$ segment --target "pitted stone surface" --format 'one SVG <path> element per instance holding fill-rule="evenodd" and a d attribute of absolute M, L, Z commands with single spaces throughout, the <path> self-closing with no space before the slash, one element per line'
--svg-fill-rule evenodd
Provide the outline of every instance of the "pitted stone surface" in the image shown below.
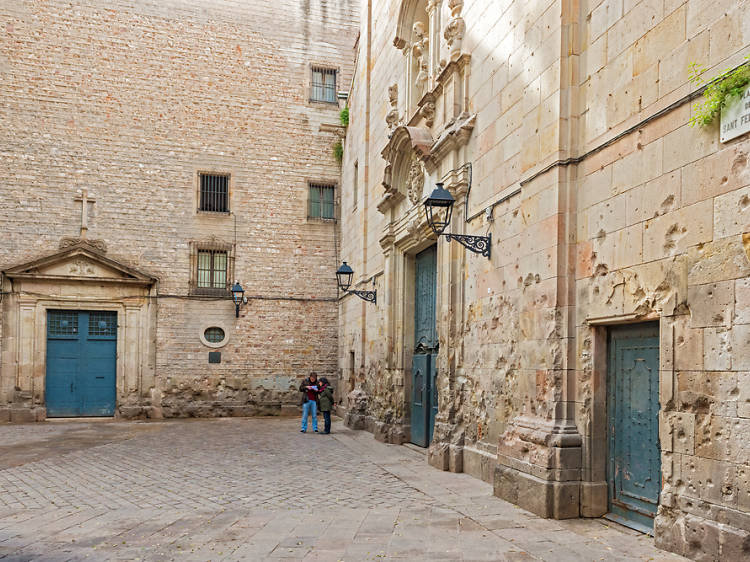
<path fill-rule="evenodd" d="M 39 433 L 30 433 L 22 426 L 0 426 L 0 453 L 12 462 L 0 462 L 0 560 L 259 560 L 280 558 L 314 560 L 408 559 L 413 560 L 681 560 L 655 549 L 651 539 L 598 521 L 575 520 L 565 522 L 544 520 L 492 496 L 491 486 L 466 475 L 440 472 L 426 465 L 425 457 L 406 447 L 377 443 L 369 433 L 347 430 L 335 423 L 333 435 L 299 434 L 297 422 L 286 419 L 222 419 L 131 424 L 71 422 L 42 425 Z"/>

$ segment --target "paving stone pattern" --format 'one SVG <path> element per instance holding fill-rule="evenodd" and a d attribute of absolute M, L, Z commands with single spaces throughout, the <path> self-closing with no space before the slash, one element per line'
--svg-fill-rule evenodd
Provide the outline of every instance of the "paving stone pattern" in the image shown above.
<path fill-rule="evenodd" d="M 45 424 L 39 433 L 29 434 L 27 426 L 0 425 L 0 561 L 136 560 L 396 560 L 683 560 L 654 548 L 652 539 L 602 521 L 578 520 L 546 521 L 492 496 L 490 486 L 467 475 L 444 473 L 427 466 L 424 456 L 409 448 L 376 442 L 369 433 L 350 431 L 335 423 L 332 436 L 299 433 L 296 421 L 285 419 L 223 419 L 132 424 L 77 422 Z"/>

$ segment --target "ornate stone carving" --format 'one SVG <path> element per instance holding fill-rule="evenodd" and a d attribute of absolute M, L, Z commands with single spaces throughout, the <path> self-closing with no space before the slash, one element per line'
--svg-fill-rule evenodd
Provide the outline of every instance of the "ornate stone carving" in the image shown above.
<path fill-rule="evenodd" d="M 412 56 L 417 65 L 417 74 L 415 79 L 415 83 L 419 98 L 424 92 L 427 84 L 428 76 L 428 45 L 429 41 L 426 35 L 425 25 L 422 22 L 418 21 L 413 24 L 413 33 L 416 39 L 412 45 Z"/>
<path fill-rule="evenodd" d="M 71 275 L 86 276 L 91 276 L 95 275 L 95 271 L 91 263 L 83 259 L 79 259 L 72 262 L 69 266 L 68 271 Z"/>
<path fill-rule="evenodd" d="M 424 166 L 415 153 L 413 151 L 407 178 L 407 185 L 408 197 L 413 204 L 417 204 L 421 200 L 425 179 Z"/>
<path fill-rule="evenodd" d="M 101 253 L 106 253 L 107 249 L 106 243 L 102 240 L 76 237 L 62 237 L 59 244 L 59 249 L 64 250 L 76 246 L 84 244 L 89 246 Z"/>
<path fill-rule="evenodd" d="M 393 84 L 388 89 L 389 101 L 391 108 L 386 116 L 386 123 L 388 124 L 389 130 L 393 130 L 400 120 L 398 109 L 398 84 Z"/>
<path fill-rule="evenodd" d="M 428 127 L 432 127 L 434 122 L 435 110 L 436 107 L 434 99 L 431 93 L 424 102 L 420 108 L 420 113 L 425 120 Z"/>
<path fill-rule="evenodd" d="M 448 23 L 444 32 L 444 36 L 450 49 L 450 57 L 451 61 L 455 61 L 460 57 L 462 42 L 465 32 L 466 27 L 465 22 L 461 16 L 463 4 L 463 0 L 449 0 L 448 5 L 451 12 L 451 19 Z"/>

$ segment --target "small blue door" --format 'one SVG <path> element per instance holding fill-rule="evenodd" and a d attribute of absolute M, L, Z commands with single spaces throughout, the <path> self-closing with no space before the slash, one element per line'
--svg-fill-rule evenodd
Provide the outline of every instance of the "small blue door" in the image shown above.
<path fill-rule="evenodd" d="M 436 378 L 437 351 L 438 345 L 436 318 L 437 251 L 435 245 L 416 255 L 415 266 L 415 338 L 412 373 L 411 422 L 411 442 L 426 448 L 432 439 L 435 417 L 438 408 Z"/>
<path fill-rule="evenodd" d="M 613 328 L 609 335 L 608 402 L 609 463 L 608 472 L 610 517 L 635 528 L 652 533 L 661 485 L 660 448 L 658 438 L 659 386 L 659 333 L 657 323 Z"/>
<path fill-rule="evenodd" d="M 116 401 L 116 359 L 117 313 L 108 311 L 87 311 L 49 310 L 47 320 L 46 397 L 47 417 L 114 416 Z"/>

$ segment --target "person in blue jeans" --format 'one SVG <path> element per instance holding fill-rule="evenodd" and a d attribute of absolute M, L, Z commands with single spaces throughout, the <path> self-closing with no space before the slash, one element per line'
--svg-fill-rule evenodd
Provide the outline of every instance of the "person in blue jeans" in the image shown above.
<path fill-rule="evenodd" d="M 318 433 L 317 404 L 319 389 L 317 377 L 317 373 L 311 372 L 308 378 L 302 381 L 298 390 L 302 393 L 302 411 L 301 432 L 304 433 L 307 431 L 308 421 L 308 415 L 312 417 L 313 432 Z"/>

